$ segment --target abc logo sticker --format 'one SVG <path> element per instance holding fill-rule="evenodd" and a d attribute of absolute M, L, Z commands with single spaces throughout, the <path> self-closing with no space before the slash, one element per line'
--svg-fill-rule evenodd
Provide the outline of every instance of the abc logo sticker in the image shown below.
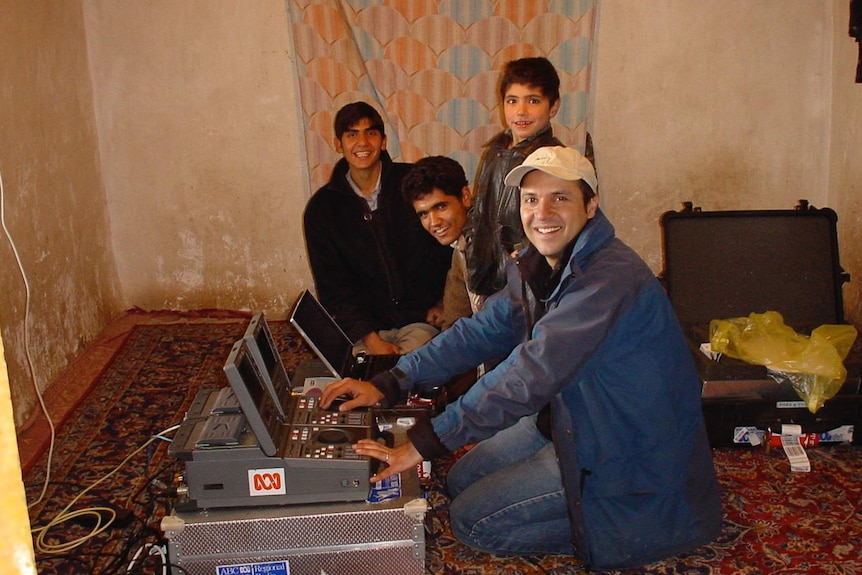
<path fill-rule="evenodd" d="M 286 494 L 285 479 L 284 468 L 271 468 L 269 469 L 256 469 L 248 470 L 248 474 L 249 492 L 251 496 L 261 496 L 282 495 Z"/>

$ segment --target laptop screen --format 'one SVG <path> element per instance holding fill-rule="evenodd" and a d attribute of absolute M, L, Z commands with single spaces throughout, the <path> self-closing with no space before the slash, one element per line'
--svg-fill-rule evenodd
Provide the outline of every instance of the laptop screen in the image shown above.
<path fill-rule="evenodd" d="M 340 378 L 344 377 L 346 368 L 350 363 L 353 345 L 349 338 L 310 291 L 305 290 L 300 297 L 292 312 L 290 321 L 334 376 Z"/>
<path fill-rule="evenodd" d="M 245 339 L 241 339 L 234 344 L 223 368 L 229 383 L 238 401 L 243 414 L 248 422 L 257 439 L 262 451 L 268 456 L 276 455 L 278 438 L 273 436 L 271 430 L 276 432 L 282 427 L 278 408 L 267 388 L 261 372 L 255 363 Z"/>
<path fill-rule="evenodd" d="M 271 395 L 282 419 L 286 417 L 281 398 L 290 392 L 290 382 L 281 357 L 278 352 L 272 333 L 262 313 L 258 313 L 253 316 L 248 326 L 243 338 L 260 371 L 267 389 Z"/>

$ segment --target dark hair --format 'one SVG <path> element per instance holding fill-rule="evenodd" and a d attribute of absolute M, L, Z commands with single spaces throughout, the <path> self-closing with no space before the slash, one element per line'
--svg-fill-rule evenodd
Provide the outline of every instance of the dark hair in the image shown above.
<path fill-rule="evenodd" d="M 505 98 L 506 92 L 512 84 L 521 84 L 540 88 L 543 94 L 550 99 L 552 106 L 560 97 L 560 80 L 556 70 L 549 60 L 543 57 L 532 57 L 509 61 L 503 68 L 500 81 L 500 94 L 501 100 Z"/>
<path fill-rule="evenodd" d="M 587 182 L 582 179 L 577 181 L 582 192 L 583 199 L 585 208 L 589 203 L 597 194 Z"/>
<path fill-rule="evenodd" d="M 402 181 L 402 196 L 408 204 L 432 192 L 434 188 L 438 188 L 447 195 L 461 197 L 464 188 L 468 182 L 463 168 L 456 160 L 443 156 L 431 156 L 420 159 L 412 166 Z"/>
<path fill-rule="evenodd" d="M 337 113 L 335 117 L 334 124 L 335 135 L 337 139 L 341 139 L 342 135 L 353 126 L 365 119 L 369 120 L 371 127 L 380 131 L 381 135 L 385 136 L 385 132 L 384 123 L 378 111 L 371 105 L 363 101 L 358 101 L 343 106 Z"/>

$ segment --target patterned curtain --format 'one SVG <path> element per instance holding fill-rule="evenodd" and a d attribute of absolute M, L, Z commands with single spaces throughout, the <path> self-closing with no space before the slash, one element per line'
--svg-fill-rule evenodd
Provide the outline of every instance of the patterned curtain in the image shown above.
<path fill-rule="evenodd" d="M 568 145 L 584 150 L 592 39 L 595 7 L 591 0 L 286 0 L 299 80 L 309 178 L 312 191 L 324 184 L 339 156 L 333 148 L 333 119 L 339 107 L 360 99 L 375 105 L 386 123 L 389 153 L 397 160 L 412 162 L 429 155 L 446 155 L 460 162 L 472 182 L 484 143 L 503 128 L 497 91 L 499 72 L 505 62 L 522 57 L 545 56 L 554 64 L 561 78 L 561 109 L 551 123 L 558 138 Z"/>

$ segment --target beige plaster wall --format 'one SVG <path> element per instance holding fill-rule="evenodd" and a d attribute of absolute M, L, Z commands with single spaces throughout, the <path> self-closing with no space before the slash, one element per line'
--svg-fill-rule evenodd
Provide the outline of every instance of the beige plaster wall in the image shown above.
<path fill-rule="evenodd" d="M 595 71 L 593 131 L 603 204 L 619 235 L 642 255 L 657 273 L 661 268 L 659 215 L 689 199 L 705 210 L 792 208 L 801 197 L 820 207 L 828 203 L 830 96 L 833 4 L 803 0 L 759 0 L 755 2 L 719 0 L 653 0 L 646 2 L 601 0 Z"/>
<path fill-rule="evenodd" d="M 90 342 L 119 308 L 120 288 L 114 265 L 105 195 L 100 171 L 81 4 L 77 1 L 4 0 L 0 5 L 0 161 L 4 191 L 4 221 L 17 249 L 29 286 L 30 300 L 11 245 L 4 234 L 0 239 L 0 317 L 16 424 L 21 424 L 36 408 L 37 399 L 34 383 L 43 391 L 58 373 Z M 28 363 L 28 352 L 33 361 L 32 379 Z"/>
<path fill-rule="evenodd" d="M 310 284 L 301 229 L 301 213 L 308 195 L 300 149 L 301 135 L 284 0 L 202 0 L 181 2 L 125 0 L 116 2 L 85 1 L 86 27 L 90 53 L 102 166 L 112 230 L 112 246 L 122 287 L 123 305 L 154 309 L 189 309 L 212 308 L 260 310 L 283 317 L 302 288 Z"/>
<path fill-rule="evenodd" d="M 839 213 L 839 239 L 842 265 L 851 275 L 851 280 L 844 288 L 845 309 L 848 319 L 858 326 L 862 326 L 862 160 L 862 85 L 854 82 L 859 46 L 848 34 L 848 2 L 844 0 L 833 0 L 835 18 L 833 34 L 835 41 L 834 59 L 832 69 L 831 148 L 829 170 L 829 201 Z"/>

